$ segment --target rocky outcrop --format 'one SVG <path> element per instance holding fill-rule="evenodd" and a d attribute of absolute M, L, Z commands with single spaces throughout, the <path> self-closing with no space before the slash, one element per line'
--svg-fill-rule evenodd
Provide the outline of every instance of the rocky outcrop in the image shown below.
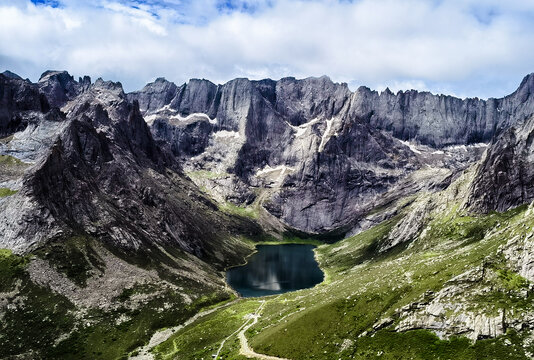
<path fill-rule="evenodd" d="M 212 125 L 208 119 L 201 117 L 200 119 L 192 117 L 190 121 L 185 122 L 177 126 L 161 118 L 154 120 L 151 125 L 154 136 L 159 139 L 168 139 L 171 150 L 174 154 L 180 154 L 183 156 L 194 156 L 203 153 L 209 144 L 210 137 L 209 135 L 212 131 Z"/>
<path fill-rule="evenodd" d="M 14 133 L 25 129 L 28 124 L 40 114 L 44 114 L 50 110 L 50 106 L 47 99 L 34 84 L 13 75 L 6 76 L 0 73 L 0 138 L 6 137 Z"/>
<path fill-rule="evenodd" d="M 78 82 L 75 81 L 73 77 L 65 71 L 46 71 L 41 76 L 37 84 L 41 92 L 45 94 L 50 106 L 60 108 L 68 101 L 73 99 L 82 91 L 87 89 L 91 82 L 90 78 L 86 76 Z"/>
<path fill-rule="evenodd" d="M 398 245 L 407 243 L 416 238 L 423 229 L 428 221 L 428 217 L 435 205 L 433 204 L 431 199 L 424 199 L 414 204 L 407 215 L 393 227 L 389 233 L 387 238 L 380 247 L 379 251 L 382 252 L 389 250 Z"/>
<path fill-rule="evenodd" d="M 461 334 L 474 341 L 480 339 L 495 338 L 501 335 L 505 334 L 506 330 L 510 325 L 505 317 L 504 312 L 494 315 L 490 314 L 485 314 L 467 310 L 466 305 L 459 302 L 451 302 L 451 297 L 456 296 L 461 297 L 466 289 L 448 288 L 446 295 L 440 293 L 437 298 L 428 304 L 422 303 L 412 304 L 402 309 L 400 315 L 402 319 L 399 324 L 395 327 L 395 331 L 405 331 L 417 329 L 427 329 L 433 331 L 442 338 L 447 338 Z M 419 310 L 415 313 L 410 312 L 414 310 Z M 446 296 L 446 299 L 441 298 Z"/>
<path fill-rule="evenodd" d="M 516 272 L 531 283 L 534 283 L 534 260 L 532 256 L 534 252 L 534 233 L 530 232 L 526 232 L 523 236 L 519 235 L 509 240 L 508 244 L 501 249 L 503 257 L 506 259 L 508 265 Z M 531 203 L 524 215 L 525 219 L 532 216 L 534 211 L 534 203 Z"/>
<path fill-rule="evenodd" d="M 8 70 L 5 71 L 1 73 L 1 74 L 8 78 L 18 80 L 24 80 L 20 76 Z"/>
<path fill-rule="evenodd" d="M 173 155 L 160 147 L 155 141 L 139 110 L 138 101 L 128 102 L 120 84 L 99 80 L 62 106 L 62 127 L 48 133 L 49 148 L 44 149 L 24 178 L 19 192 L 0 203 L 0 246 L 23 252 L 33 249 L 50 240 L 84 233 L 119 248 L 133 250 L 160 246 L 178 248 L 202 258 L 211 258 L 216 263 L 225 259 L 224 252 L 233 253 L 237 250 L 221 246 L 224 238 L 234 231 L 259 232 L 259 228 L 251 222 L 230 217 L 218 212 L 216 206 L 197 189 L 195 185 L 182 175 L 180 166 Z M 8 144 L 16 154 L 18 133 Z M 37 127 L 41 129 L 48 126 L 44 119 L 36 118 Z M 78 82 L 75 88 L 82 86 Z"/>
<path fill-rule="evenodd" d="M 364 121 L 356 121 L 352 123 L 339 123 L 338 135 L 329 141 L 321 152 L 315 151 L 311 154 L 304 153 L 302 157 L 289 164 L 293 170 L 285 178 L 280 189 L 264 206 L 272 213 L 280 217 L 287 223 L 304 231 L 325 232 L 345 226 L 371 199 L 384 192 L 406 174 L 416 168 L 417 160 L 407 148 L 390 137 L 372 129 Z M 307 148 L 320 148 L 322 139 L 312 135 L 299 141 L 301 146 L 306 143 Z"/>
<path fill-rule="evenodd" d="M 427 329 L 433 331 L 442 338 L 459 335 L 465 336 L 474 341 L 481 339 L 494 338 L 507 333 L 508 328 L 518 331 L 534 329 L 531 295 L 533 274 L 533 265 L 531 259 L 533 244 L 532 234 L 524 236 L 515 236 L 499 247 L 496 253 L 488 255 L 481 265 L 468 270 L 446 282 L 444 287 L 436 292 L 428 291 L 417 301 L 398 309 L 396 316 L 399 318 L 394 330 L 403 331 L 418 329 Z M 519 279 L 512 287 L 502 279 L 507 279 L 504 273 Z M 522 218 L 527 219 L 531 216 L 532 208 Z M 504 231 L 500 230 L 501 234 L 493 236 L 502 236 Z"/>
<path fill-rule="evenodd" d="M 141 111 L 150 125 L 155 138 L 170 145 L 173 153 L 181 158 L 185 171 L 204 171 L 215 174 L 229 174 L 235 188 L 251 187 L 272 188 L 269 198 L 262 197 L 265 208 L 289 226 L 309 233 L 321 233 L 339 229 L 348 229 L 378 195 L 385 193 L 414 171 L 425 166 L 464 169 L 481 154 L 479 143 L 489 141 L 508 127 L 534 112 L 534 101 L 530 95 L 534 82 L 534 76 L 530 75 L 525 78 L 516 92 L 502 99 L 462 99 L 412 90 L 395 94 L 388 90 L 380 93 L 361 86 L 353 94 L 345 84 L 336 84 L 326 77 L 317 78 L 250 81 L 246 79 L 236 79 L 222 85 L 216 85 L 206 80 L 194 80 L 179 86 L 160 78 L 141 90 L 127 95 L 130 101 L 139 100 Z M 221 186 L 214 182 L 210 188 L 215 197 L 226 200 L 243 198 L 225 186 Z M 452 146 L 465 147 L 451 151 Z M 463 150 L 467 155 L 457 156 Z"/>
<path fill-rule="evenodd" d="M 152 83 L 145 86 L 142 90 L 128 94 L 129 101 L 138 100 L 140 108 L 142 112 L 153 112 L 160 109 L 169 104 L 176 95 L 178 88 L 175 84 L 168 81 L 163 78 L 158 78 Z"/>
<path fill-rule="evenodd" d="M 502 211 L 534 200 L 534 149 L 532 145 L 534 138 L 534 116 L 525 121 L 510 127 L 497 137 L 488 150 L 487 154 L 479 167 L 476 178 L 473 183 L 471 192 L 466 206 L 472 210 L 480 212 L 488 212 L 492 210 Z"/>

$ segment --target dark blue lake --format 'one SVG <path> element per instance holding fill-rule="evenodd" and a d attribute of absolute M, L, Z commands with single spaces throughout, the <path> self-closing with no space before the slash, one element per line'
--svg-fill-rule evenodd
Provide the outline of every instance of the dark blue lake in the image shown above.
<path fill-rule="evenodd" d="M 283 293 L 311 287 L 323 281 L 324 275 L 314 258 L 313 245 L 287 244 L 283 245 L 257 245 L 257 252 L 249 258 L 246 265 L 233 268 L 227 271 L 227 283 L 243 297 L 257 297 Z"/>

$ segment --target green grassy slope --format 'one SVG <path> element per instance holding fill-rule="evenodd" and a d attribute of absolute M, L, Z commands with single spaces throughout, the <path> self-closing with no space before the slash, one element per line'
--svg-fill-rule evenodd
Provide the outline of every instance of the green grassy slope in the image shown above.
<path fill-rule="evenodd" d="M 103 244 L 88 236 L 78 236 L 49 243 L 30 255 L 18 256 L 7 250 L 0 250 L 0 358 L 15 356 L 50 359 L 126 359 L 131 352 L 148 341 L 155 331 L 162 328 L 179 325 L 205 307 L 231 299 L 234 295 L 222 286 L 219 274 L 207 265 L 190 263 L 189 257 L 174 250 L 153 248 L 139 253 L 122 253 L 116 249 L 106 249 Z M 94 306 L 83 306 L 75 304 L 69 297 L 74 292 L 92 294 L 91 286 L 109 286 L 111 292 L 122 285 L 97 281 L 99 277 L 105 277 L 108 272 L 127 271 L 121 276 L 137 276 L 122 264 L 138 268 L 141 273 L 151 274 L 153 281 L 139 283 L 125 288 L 107 305 L 96 302 Z M 58 273 L 73 283 L 71 292 L 66 281 L 61 289 L 38 285 L 30 276 L 30 262 L 45 261 Z M 200 278 L 189 277 L 183 271 L 189 271 L 186 266 L 198 266 L 198 274 L 214 278 L 205 282 Z M 239 239 L 227 239 L 236 243 Z"/>
<path fill-rule="evenodd" d="M 447 189 L 437 193 L 422 193 L 406 207 L 399 207 L 397 215 L 363 232 L 332 244 L 321 244 L 312 239 L 299 239 L 286 233 L 281 242 L 317 244 L 316 256 L 326 276 L 322 283 L 313 288 L 261 299 L 239 299 L 179 330 L 152 351 L 156 359 L 209 359 L 222 346 L 219 359 L 246 359 L 240 353 L 239 332 L 259 306 L 265 300 L 258 322 L 244 333 L 255 352 L 295 360 L 306 359 L 525 359 L 532 356 L 534 349 L 531 332 L 508 329 L 503 336 L 473 342 L 462 336 L 440 338 L 430 330 L 420 329 L 398 332 L 394 328 L 403 322 L 402 309 L 411 309 L 414 304 L 426 304 L 432 296 L 458 281 L 458 276 L 479 268 L 485 275 L 467 284 L 461 298 L 467 311 L 490 315 L 503 314 L 534 313 L 534 296 L 530 290 L 532 285 L 512 267 L 503 254 L 503 246 L 513 239 L 526 239 L 534 229 L 533 210 L 526 205 L 506 212 L 475 216 L 462 210 L 462 200 L 469 185 L 471 173 L 467 172 Z M 31 358 L 70 359 L 125 359 L 148 340 L 156 330 L 181 324 L 201 310 L 234 298 L 229 289 L 224 288 L 217 270 L 176 249 L 155 247 L 135 253 L 125 253 L 116 248 L 110 248 L 90 237 L 83 235 L 52 242 L 28 256 L 18 256 L 0 249 L 0 353 L 4 357 L 22 355 Z M 125 262 L 152 275 L 154 279 L 126 287 L 113 299 L 112 306 L 80 307 L 69 292 L 40 286 L 30 278 L 29 267 L 36 261 L 45 261 L 78 290 L 94 286 L 96 279 L 117 268 L 114 262 Z M 385 252 L 379 250 L 389 241 L 388 236 L 405 222 L 420 202 L 429 202 L 433 206 L 421 220 L 424 224 L 416 237 Z M 224 239 L 220 246 L 240 249 L 227 265 L 240 262 L 253 245 L 252 241 L 237 233 Z M 186 276 L 199 273 L 208 278 L 208 283 Z M 259 240 L 269 243 L 280 243 L 264 234 Z M 440 320 L 446 321 L 456 315 L 452 310 Z M 110 262 L 103 254 L 111 254 L 114 260 Z"/>
<path fill-rule="evenodd" d="M 399 310 L 415 302 L 424 301 L 429 292 L 436 292 L 448 285 L 453 278 L 477 267 L 483 268 L 489 276 L 484 281 L 490 283 L 492 291 L 487 298 L 465 297 L 469 306 L 483 313 L 503 311 L 512 313 L 531 310 L 532 300 L 518 295 L 517 291 L 529 286 L 528 282 L 500 259 L 499 248 L 510 239 L 525 236 L 533 230 L 534 218 L 525 206 L 501 214 L 495 213 L 484 216 L 472 216 L 461 210 L 462 192 L 468 187 L 468 179 L 460 179 L 456 185 L 441 193 L 421 195 L 431 197 L 437 206 L 428 216 L 425 228 L 416 240 L 409 245 L 400 245 L 385 253 L 378 251 L 390 231 L 411 209 L 406 209 L 395 217 L 357 235 L 334 244 L 319 246 L 316 251 L 318 259 L 327 276 L 323 283 L 313 288 L 268 298 L 259 322 L 246 333 L 249 343 L 256 352 L 295 360 L 304 359 L 527 359 L 534 350 L 527 331 L 517 332 L 511 329 L 496 339 L 479 340 L 473 343 L 469 339 L 455 336 L 442 340 L 429 330 L 393 331 L 399 322 Z M 172 336 L 169 340 L 154 349 L 157 359 L 183 358 L 180 354 L 196 354 L 191 358 L 208 359 L 224 338 L 229 337 L 224 346 L 224 359 L 241 359 L 237 336 L 232 334 L 243 324 L 246 311 L 258 303 L 258 299 L 243 299 L 238 303 L 197 322 Z M 382 319 L 385 326 L 378 326 Z M 235 316 L 242 317 L 237 322 Z"/>

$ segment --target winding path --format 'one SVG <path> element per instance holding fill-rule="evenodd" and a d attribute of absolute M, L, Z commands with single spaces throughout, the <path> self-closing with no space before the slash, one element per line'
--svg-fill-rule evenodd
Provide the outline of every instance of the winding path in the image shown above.
<path fill-rule="evenodd" d="M 265 300 L 263 300 L 261 304 L 254 314 L 250 314 L 250 316 L 245 323 L 238 335 L 240 342 L 240 354 L 248 358 L 254 358 L 262 360 L 290 360 L 288 359 L 256 353 L 248 344 L 248 339 L 246 338 L 245 333 L 248 329 L 257 323 L 260 316 L 260 312 L 265 304 Z M 250 319 L 254 320 L 246 326 Z"/>
<path fill-rule="evenodd" d="M 219 360 L 220 353 L 226 341 L 238 333 L 238 338 L 240 342 L 240 354 L 248 358 L 253 358 L 263 360 L 290 360 L 288 359 L 282 358 L 256 353 L 249 345 L 245 333 L 248 329 L 257 323 L 264 306 L 267 300 L 260 300 L 260 305 L 254 313 L 247 314 L 245 318 L 245 322 L 234 332 L 223 340 L 220 345 L 216 354 L 214 354 L 214 360 Z"/>
<path fill-rule="evenodd" d="M 235 331 L 224 339 L 221 343 L 217 351 L 213 356 L 214 360 L 220 360 L 219 357 L 226 341 L 237 334 L 240 344 L 240 355 L 250 358 L 264 360 L 291 360 L 283 358 L 256 353 L 249 345 L 245 333 L 249 328 L 256 324 L 265 305 L 266 300 L 260 300 L 260 304 L 254 313 L 247 314 L 245 318 L 245 322 Z M 137 355 L 129 357 L 129 360 L 154 360 L 153 354 L 149 351 L 154 347 L 165 341 L 177 331 L 193 323 L 200 318 L 210 314 L 218 310 L 236 303 L 240 300 L 237 299 L 228 303 L 220 305 L 211 309 L 198 313 L 180 325 L 175 327 L 156 332 L 152 337 L 148 344 L 138 349 Z"/>
<path fill-rule="evenodd" d="M 129 360 L 153 360 L 155 356 L 149 351 L 154 347 L 165 341 L 176 332 L 181 329 L 191 324 L 200 318 L 210 314 L 220 309 L 234 304 L 240 300 L 238 299 L 232 301 L 218 306 L 198 313 L 184 322 L 184 323 L 178 326 L 160 331 L 157 332 L 153 335 L 148 344 L 138 349 L 138 355 L 133 356 L 129 357 Z"/>
<path fill-rule="evenodd" d="M 251 319 L 250 314 L 247 314 L 246 321 L 234 332 L 223 340 L 220 345 L 214 357 L 215 360 L 219 359 L 219 356 L 221 351 L 224 346 L 225 342 L 237 333 L 241 331 L 247 324 L 249 320 L 250 319 Z M 258 309 L 259 311 L 263 305 L 264 302 L 262 302 L 262 303 Z"/>

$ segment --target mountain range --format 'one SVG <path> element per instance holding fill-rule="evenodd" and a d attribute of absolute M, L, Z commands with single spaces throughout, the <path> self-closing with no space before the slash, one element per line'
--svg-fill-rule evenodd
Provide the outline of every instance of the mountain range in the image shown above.
<path fill-rule="evenodd" d="M 259 300 L 239 298 L 225 283 L 224 269 L 243 263 L 258 243 L 316 243 L 316 257 L 327 278 L 317 287 L 265 300 L 261 321 L 245 334 L 254 350 L 277 358 L 304 359 L 401 358 L 530 358 L 534 352 L 534 312 L 532 294 L 534 275 L 531 202 L 534 198 L 534 74 L 527 75 L 514 93 L 499 99 L 458 98 L 416 91 L 378 92 L 362 86 L 354 91 L 325 77 L 255 81 L 239 78 L 220 85 L 197 78 L 179 86 L 160 77 L 137 92 L 124 93 L 121 83 L 86 77 L 76 80 L 65 71 L 45 71 L 36 84 L 9 71 L 0 74 L 0 318 L 0 358 L 26 359 L 207 358 L 229 339 L 223 358 L 236 359 L 244 356 L 236 333 L 243 315 L 253 310 Z M 154 345 L 151 353 L 139 352 L 158 329 L 177 326 L 196 316 L 188 325 Z M 199 311 L 209 312 L 198 321 Z"/>

